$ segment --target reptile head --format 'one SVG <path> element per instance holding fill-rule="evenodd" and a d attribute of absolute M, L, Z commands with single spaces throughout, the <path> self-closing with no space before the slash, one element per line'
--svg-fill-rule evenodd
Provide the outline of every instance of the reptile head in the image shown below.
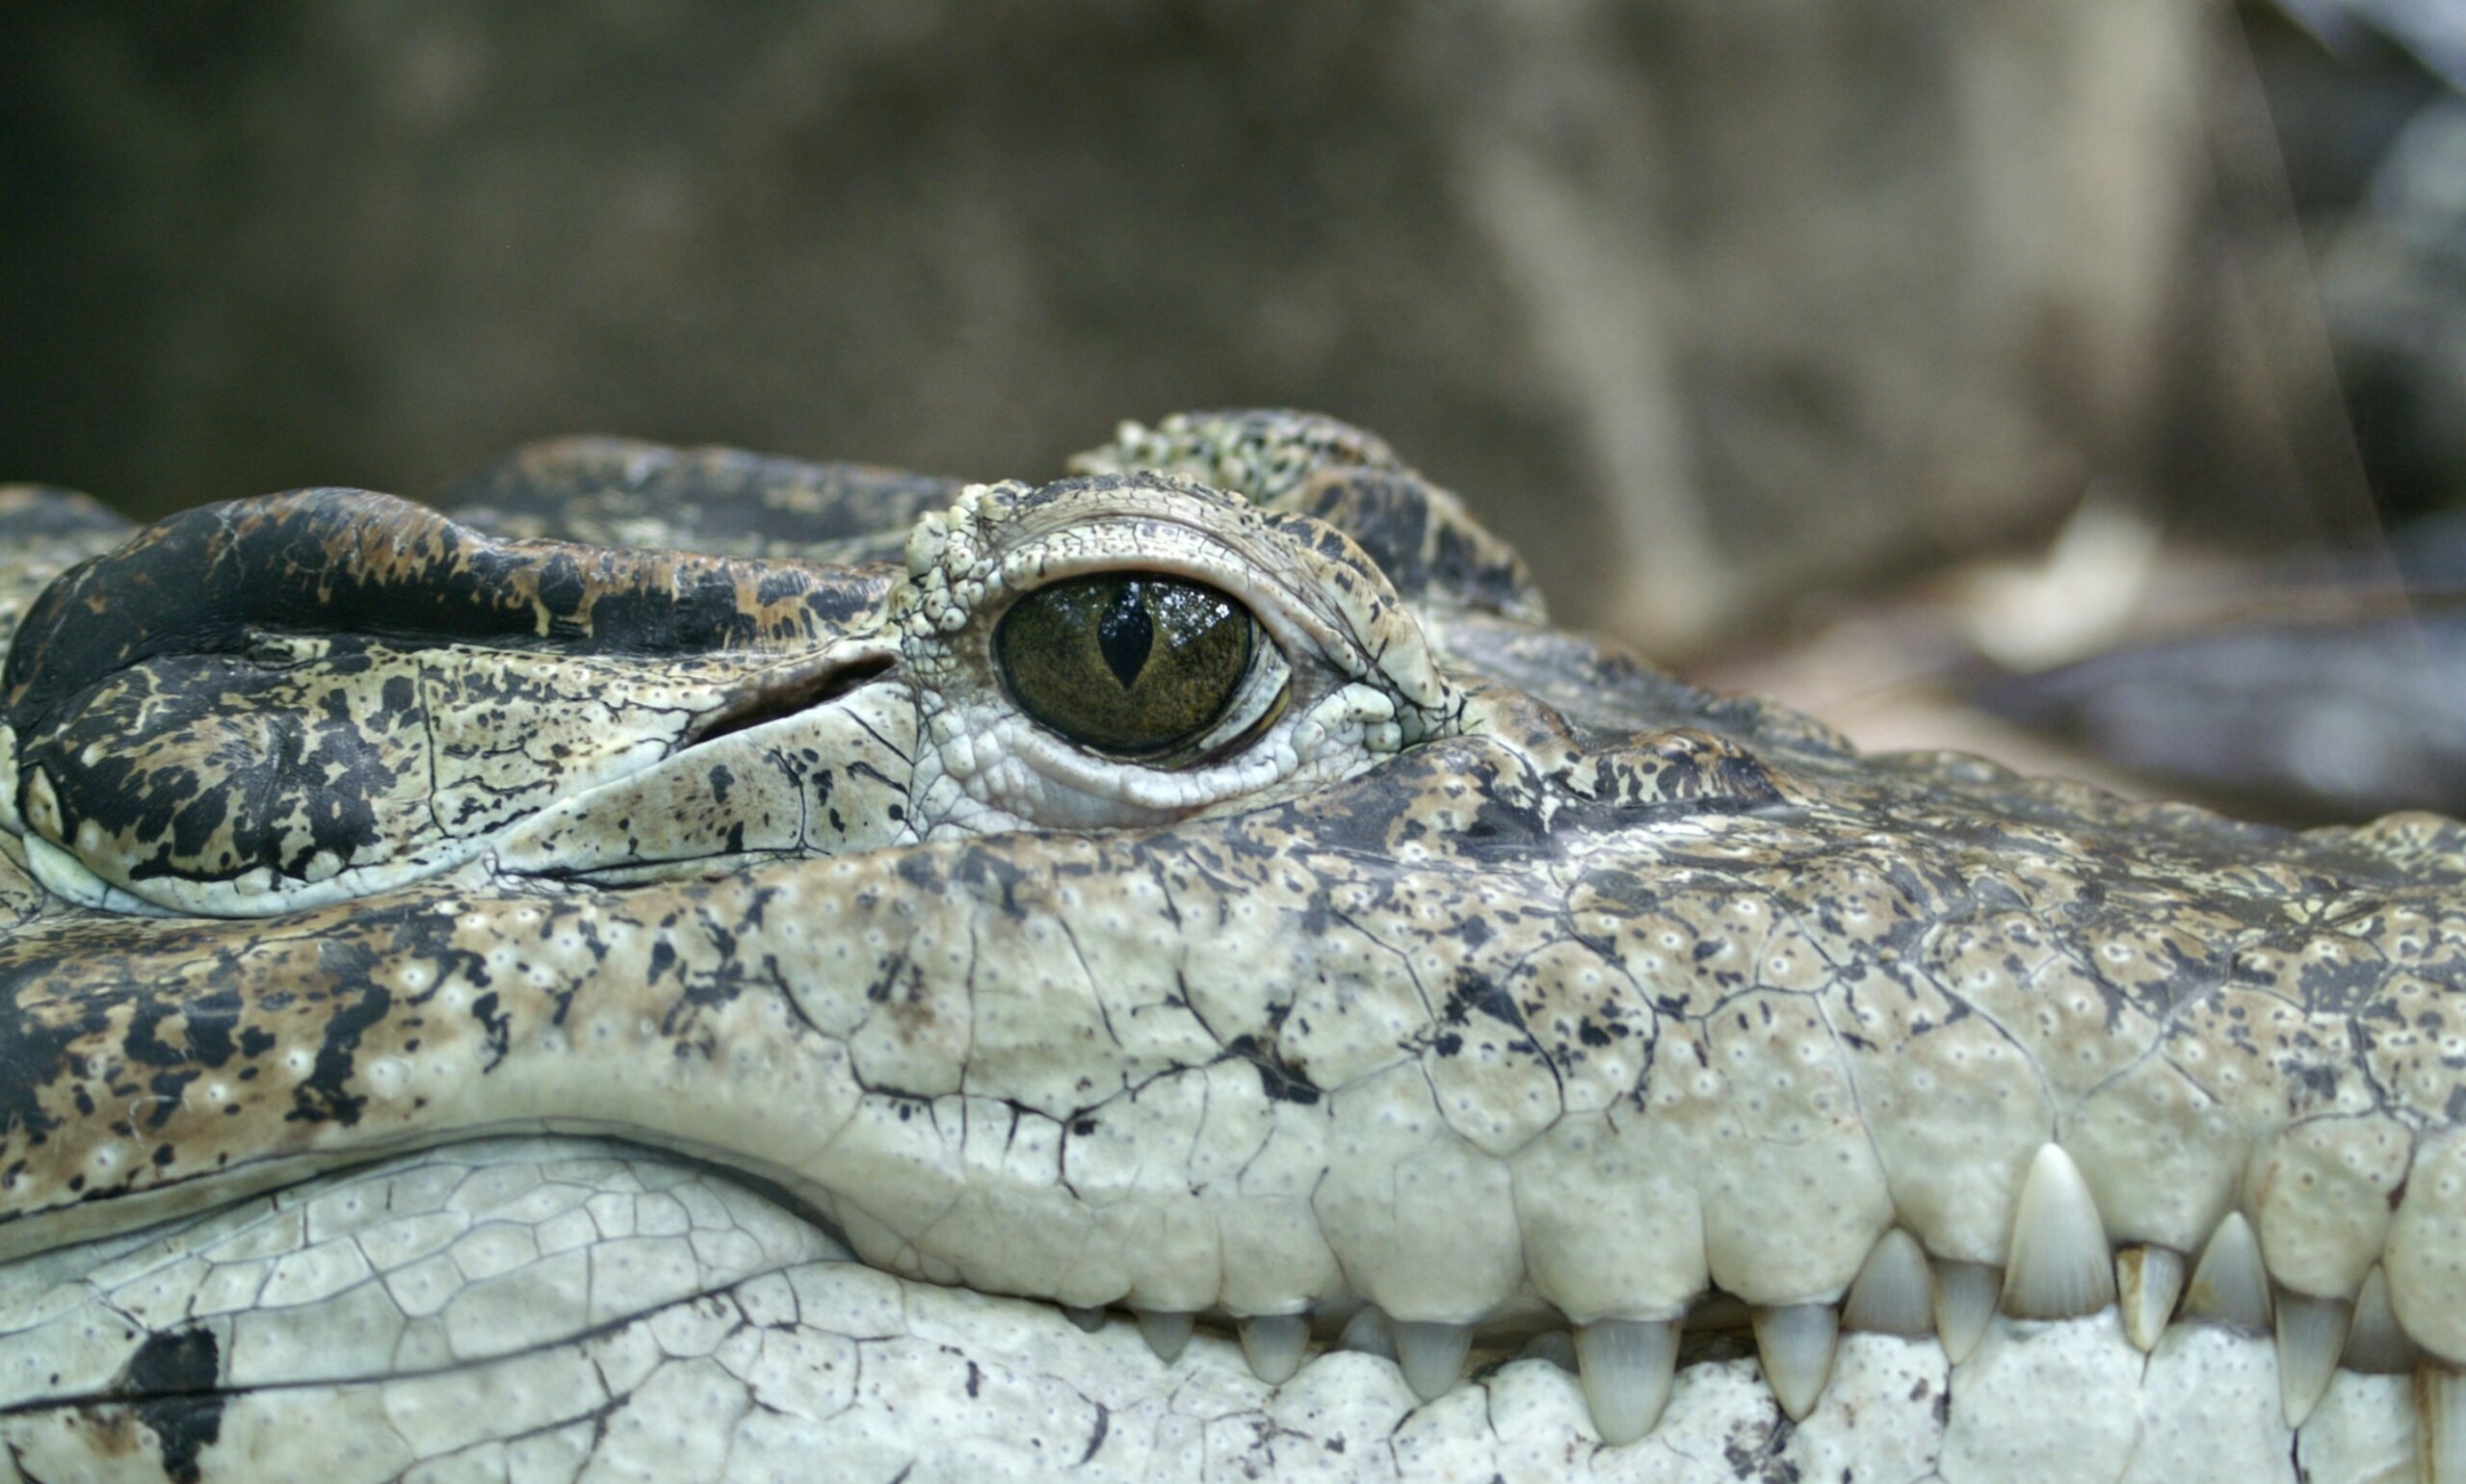
<path fill-rule="evenodd" d="M 935 1284 L 989 1295 L 942 1369 L 1061 1377 L 1102 1410 L 1178 1406 L 1174 1371 L 1056 1320 L 1121 1305 L 1172 1354 L 1196 1321 L 1239 1335 L 1258 1379 L 1218 1368 L 1221 1417 L 1272 1419 L 1230 1462 L 1375 1439 L 1398 1467 L 1404 1417 L 1451 1468 L 1509 1448 L 1513 1395 L 1598 1470 L 1668 1477 L 1692 1447 L 1868 1476 L 2046 1465 L 2082 1478 L 2167 1466 L 2186 1427 L 2243 1428 L 2227 1466 L 2453 1447 L 2466 1333 L 2466 1142 L 2458 1138 L 2466 835 L 2423 817 L 2297 837 L 1931 756 L 1870 760 L 1777 708 L 1711 698 L 1546 623 L 1515 559 L 1367 434 L 1296 414 L 1236 414 L 1129 429 L 1062 482 L 959 487 L 814 470 L 570 445 L 493 477 L 466 524 L 381 496 L 320 490 L 176 516 L 66 574 L 28 609 L 0 682 L 28 910 L 0 957 L 12 1002 L 0 1036 L 0 1231 L 27 1314 L 92 1315 L 57 1296 L 185 1272 L 71 1383 L 20 1376 L 9 1406 L 124 1409 L 206 1391 L 251 1418 L 309 1383 L 399 1398 L 440 1377 L 554 1364 L 637 1327 L 668 1362 L 709 1361 L 737 1449 L 762 1362 L 672 1339 L 707 1307 L 818 1346 L 931 1332 Z M 643 1278 L 611 1221 L 549 1227 L 663 1167 L 751 1247 L 694 1246 L 685 1279 Z M 790 1428 L 811 1445 L 871 1426 L 953 1466 L 896 1388 Z M 640 492 L 699 469 L 693 553 L 603 544 L 648 534 Z M 454 1217 L 530 1255 L 434 1263 L 389 1223 Z M 261 1261 L 318 1274 L 297 1301 L 202 1299 L 223 1267 Z M 865 1278 L 800 1279 L 775 1325 L 748 1294 L 837 1242 L 870 1264 Z M 623 1144 L 569 1162 L 479 1139 L 541 1133 Z M 407 1337 L 459 1303 L 485 1315 L 414 1365 Z M 1533 1340 L 1546 1355 L 1459 1385 L 1468 1353 Z M 316 1352 L 356 1323 L 386 1341 L 337 1373 Z M 580 1308 L 539 1287 L 567 1251 L 587 1275 Z M 996 1429 L 1026 1457 L 1048 1445 L 1028 1407 Z M 622 1408 L 604 1355 L 576 1413 Z M 868 1282 L 906 1317 L 833 1312 Z M 971 1378 L 957 1424 L 996 1414 Z"/>

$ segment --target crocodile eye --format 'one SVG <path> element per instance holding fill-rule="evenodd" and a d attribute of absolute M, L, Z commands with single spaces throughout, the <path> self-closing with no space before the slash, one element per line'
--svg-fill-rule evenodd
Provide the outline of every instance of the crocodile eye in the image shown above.
<path fill-rule="evenodd" d="M 1149 756 L 1196 740 L 1223 716 L 1242 688 L 1259 642 L 1257 620 L 1246 608 L 1213 586 L 1186 579 L 1149 574 L 1105 573 L 1050 584 L 1019 598 L 1002 617 L 994 640 L 1000 665 L 1014 699 L 1036 722 L 1085 747 L 1128 756 Z"/>

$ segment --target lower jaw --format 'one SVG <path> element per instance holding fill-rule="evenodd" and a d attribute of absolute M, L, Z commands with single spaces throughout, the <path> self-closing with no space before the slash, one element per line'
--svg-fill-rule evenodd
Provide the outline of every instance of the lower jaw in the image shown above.
<path fill-rule="evenodd" d="M 1809 1479 L 2356 1480 L 2452 1477 L 2437 1385 L 2340 1369 L 2299 1431 L 2286 1425 L 2274 1343 L 2268 1336 L 2178 1321 L 2145 1354 L 2129 1341 L 2114 1309 L 2054 1322 L 1997 1318 L 1958 1367 L 1932 1338 L 1845 1333 L 1821 1397 L 1794 1422 L 1763 1381 L 1752 1340 L 1711 1305 L 1691 1323 L 1666 1406 L 1644 1438 L 1618 1447 L 1602 1444 L 1564 1332 L 1485 1335 L 1463 1381 L 1425 1403 L 1379 1346 L 1375 1322 L 1349 1326 L 1361 1350 L 1312 1343 L 1306 1363 L 1278 1386 L 1260 1380 L 1232 1334 L 1205 1321 L 1167 1363 L 1127 1315 L 1101 1315 L 900 1279 L 853 1262 L 822 1232 L 707 1166 L 595 1140 L 544 1137 L 458 1146 L 337 1175 L 208 1217 L 0 1268 L 0 1479 L 392 1479 L 1120 1477 Z M 579 1299 L 563 1307 L 549 1270 L 579 1275 Z"/>

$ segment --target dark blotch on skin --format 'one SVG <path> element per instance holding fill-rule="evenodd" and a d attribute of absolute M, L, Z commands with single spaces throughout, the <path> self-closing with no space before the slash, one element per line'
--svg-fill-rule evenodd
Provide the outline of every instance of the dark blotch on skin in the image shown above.
<path fill-rule="evenodd" d="M 634 655 L 696 653 L 741 645 L 753 636 L 757 618 L 737 602 L 740 576 L 776 592 L 840 581 L 816 569 L 760 569 L 725 557 L 503 543 L 409 502 L 365 491 L 326 488 L 197 508 L 145 528 L 118 550 L 66 573 L 30 607 L 1 675 L 0 716 L 27 738 L 95 679 L 165 655 L 239 655 L 254 632 L 359 635 L 411 649 L 458 642 Z M 545 642 L 537 630 L 540 609 L 552 616 Z"/>
<path fill-rule="evenodd" d="M 1272 1046 L 1263 1044 L 1254 1035 L 1245 1034 L 1235 1038 L 1227 1047 L 1227 1055 L 1248 1061 L 1259 1075 L 1263 1092 L 1272 1100 L 1311 1106 L 1320 1100 L 1321 1091 L 1302 1070 L 1283 1060 Z"/>
<path fill-rule="evenodd" d="M 1485 975 L 1468 970 L 1461 972 L 1446 1002 L 1443 1016 L 1448 1025 L 1461 1027 L 1467 1023 L 1469 1012 L 1477 1010 L 1492 1019 L 1520 1031 L 1528 1028 L 1512 999 L 1502 986 Z"/>
<path fill-rule="evenodd" d="M 355 1054 L 362 1033 L 385 1021 L 395 1000 L 390 991 L 376 980 L 380 962 L 368 944 L 328 941 L 318 944 L 319 969 L 330 985 L 328 1012 L 322 1028 L 324 1035 L 311 1072 L 293 1088 L 294 1107 L 285 1114 L 286 1121 L 355 1125 L 369 1099 L 353 1089 Z"/>
<path fill-rule="evenodd" d="M 10 1009 L 0 1020 L 0 1134 L 15 1135 L 26 1148 L 40 1144 L 60 1121 L 44 1109 L 41 1097 L 43 1077 L 66 1063 L 70 1048 L 102 1028 L 110 1008 L 100 1001 L 86 1001 L 74 1014 L 47 1018 L 21 1008 L 30 999 L 25 990 L 50 977 L 56 966 L 38 957 L 0 968 L 0 1002 Z"/>
<path fill-rule="evenodd" d="M 219 1439 L 224 1398 L 215 1390 L 219 1381 L 219 1345 L 213 1333 L 200 1327 L 151 1335 L 132 1357 L 117 1391 L 132 1402 L 132 1410 L 159 1440 L 166 1475 L 179 1484 L 194 1484 L 200 1478 L 200 1453 Z"/>

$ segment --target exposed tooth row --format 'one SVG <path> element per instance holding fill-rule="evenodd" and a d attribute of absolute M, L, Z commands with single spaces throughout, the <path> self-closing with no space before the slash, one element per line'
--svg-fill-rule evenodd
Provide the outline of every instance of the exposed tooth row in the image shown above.
<path fill-rule="evenodd" d="M 2226 1213 L 2192 1263 L 2173 1248 L 2143 1243 L 2112 1250 L 2090 1187 L 2063 1149 L 2048 1143 L 2033 1158 L 2015 1203 L 2005 1265 L 1929 1259 L 1914 1236 L 1894 1227 L 1875 1241 L 1840 1302 L 1751 1305 L 1747 1312 L 1766 1382 L 1786 1416 L 1802 1420 L 1821 1403 L 1844 1331 L 1912 1338 L 1933 1334 L 1955 1367 L 1967 1364 L 1997 1321 L 2042 1326 L 2120 1311 L 2108 1321 L 2138 1350 L 2154 1353 L 2149 1386 L 2209 1385 L 2190 1349 L 2243 1337 L 2273 1351 L 2278 1410 L 2289 1429 L 2303 1427 L 2339 1375 L 2413 1377 L 2413 1404 L 2427 1477 L 2466 1480 L 2466 1380 L 2447 1365 L 2427 1359 L 2400 1324 L 2385 1269 L 2375 1264 L 2360 1277 L 2353 1299 L 2304 1294 L 2273 1280 L 2263 1238 L 2242 1211 Z M 1672 1392 L 1684 1325 L 1682 1317 L 1604 1317 L 1574 1326 L 1571 1347 L 1563 1335 L 1537 1336 L 1527 1351 L 1561 1356 L 1577 1369 L 1597 1428 L 1606 1444 L 1630 1444 L 1652 1432 Z M 1446 1393 L 1461 1379 L 1476 1333 L 1473 1323 L 1395 1318 L 1374 1303 L 1352 1313 L 1337 1344 L 1393 1359 L 1412 1392 L 1427 1403 Z M 1241 1344 L 1255 1373 L 1272 1385 L 1291 1379 L 1308 1357 L 1312 1332 L 1307 1315 L 1292 1314 L 1241 1318 Z M 1194 1315 L 1141 1309 L 1136 1319 L 1156 1354 L 1170 1363 L 1189 1342 Z M 1084 1328 L 1103 1322 L 1101 1310 L 1071 1310 Z M 2170 1454 L 2162 1446 L 2148 1453 L 2149 1469 Z"/>
<path fill-rule="evenodd" d="M 1186 1312 L 1140 1310 L 1136 1317 L 1143 1337 L 1159 1358 L 1168 1364 L 1178 1359 L 1187 1346 L 1194 1329 L 1195 1315 Z"/>
<path fill-rule="evenodd" d="M 1858 1273 L 1845 1303 L 1842 1318 L 1844 1327 L 1856 1331 L 1916 1337 L 1931 1333 L 1934 1327 L 1932 1290 L 1927 1258 L 1915 1239 L 1898 1227 L 1883 1236 Z"/>
<path fill-rule="evenodd" d="M 2267 1334 L 2271 1327 L 2270 1292 L 2257 1241 L 2242 1212 L 2229 1213 L 2205 1249 L 2183 1295 L 2184 1315 L 2224 1327 Z"/>
<path fill-rule="evenodd" d="M 2057 1144 L 2046 1144 L 2036 1153 L 2021 1189 L 2011 1232 L 2002 1299 L 2003 1311 L 2016 1318 L 2052 1319 L 2092 1314 L 2115 1302 L 2116 1293 L 2109 1248 L 2097 1208 L 2075 1163 Z"/>
<path fill-rule="evenodd" d="M 2415 1373 L 2421 1356 L 2400 1326 L 2392 1307 L 2384 1271 L 2376 1265 L 2366 1279 L 2356 1300 L 2345 1350 L 2340 1362 L 2345 1368 L 2363 1374 L 2409 1375 Z"/>
<path fill-rule="evenodd" d="M 1310 1337 L 1309 1320 L 1305 1315 L 1254 1316 L 1240 1321 L 1240 1339 L 1246 1360 L 1260 1379 L 1272 1385 L 1279 1385 L 1297 1372 L 1307 1356 Z"/>
<path fill-rule="evenodd" d="M 1393 1326 L 1384 1314 L 1374 1306 L 1366 1306 L 1355 1312 L 1348 1320 L 1339 1339 L 1339 1348 L 1378 1356 L 1393 1361 L 1397 1356 Z"/>
<path fill-rule="evenodd" d="M 1681 1329 L 1679 1322 L 1605 1319 L 1579 1328 L 1574 1335 L 1578 1369 L 1594 1422 L 1605 1442 L 1616 1445 L 1635 1442 L 1653 1430 L 1666 1405 L 1674 1380 Z"/>
<path fill-rule="evenodd" d="M 1472 1326 L 1468 1324 L 1394 1319 L 1393 1336 L 1398 1366 L 1408 1387 L 1424 1401 L 1431 1401 L 1451 1391 L 1462 1373 L 1472 1339 Z"/>
<path fill-rule="evenodd" d="M 2185 1256 L 2171 1249 L 2151 1244 L 2126 1248 L 2117 1255 L 2118 1299 L 2127 1339 L 2144 1353 L 2155 1348 L 2186 1289 Z"/>
<path fill-rule="evenodd" d="M 1966 1361 L 1981 1341 L 1995 1314 L 2003 1281 L 2001 1270 L 1989 1264 L 1948 1261 L 1937 1267 L 1935 1304 L 1938 1337 L 1949 1360 L 1956 1366 Z"/>
<path fill-rule="evenodd" d="M 2278 1295 L 2276 1305 L 2279 1371 L 2288 1425 L 2300 1426 L 2326 1391 L 2346 1343 L 2351 1305 L 2346 1300 L 2320 1298 L 2287 1291 Z"/>
<path fill-rule="evenodd" d="M 2449 1369 L 2427 1368 L 2417 1374 L 2416 1402 L 2419 1419 L 2419 1448 L 2426 1477 L 2441 1484 L 2466 1478 L 2466 1376 Z"/>
<path fill-rule="evenodd" d="M 1809 1304 L 1757 1310 L 1754 1330 L 1765 1376 L 1784 1413 L 1794 1420 L 1802 1419 L 1814 1408 L 1830 1374 L 1838 1337 L 1838 1315 L 1830 1305 Z"/>

